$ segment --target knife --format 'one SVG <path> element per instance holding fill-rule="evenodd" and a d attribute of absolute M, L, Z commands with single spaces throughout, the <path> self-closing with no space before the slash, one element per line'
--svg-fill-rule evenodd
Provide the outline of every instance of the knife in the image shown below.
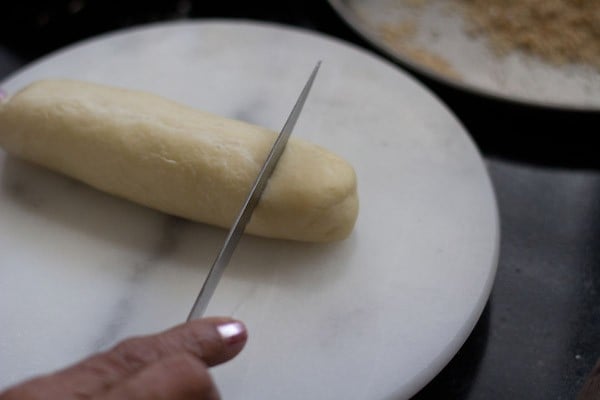
<path fill-rule="evenodd" d="M 224 243 L 213 263 L 198 295 L 187 318 L 188 321 L 202 317 L 226 267 L 229 262 L 249 220 L 277 164 L 300 114 L 313 83 L 321 63 L 320 60 L 314 68 L 282 129 L 274 143 L 249 192 L 232 226 L 229 231 Z"/>

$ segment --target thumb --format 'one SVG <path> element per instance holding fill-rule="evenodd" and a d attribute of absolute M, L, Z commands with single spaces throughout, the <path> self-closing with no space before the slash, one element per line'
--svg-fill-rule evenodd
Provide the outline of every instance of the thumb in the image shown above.
<path fill-rule="evenodd" d="M 192 321 L 180 325 L 158 334 L 128 339 L 120 343 L 107 352 L 99 355 L 99 359 L 106 358 L 128 374 L 148 364 L 169 356 L 179 353 L 189 353 L 201 360 L 209 366 L 220 364 L 232 358 L 240 352 L 246 342 L 247 336 L 246 329 L 242 322 L 224 317 L 212 317 Z"/>
<path fill-rule="evenodd" d="M 158 334 L 127 339 L 108 351 L 91 357 L 73 366 L 55 374 L 66 382 L 75 383 L 79 392 L 90 393 L 96 393 L 110 387 L 153 364 L 175 356 L 186 354 L 194 357 L 208 366 L 213 366 L 227 361 L 236 356 L 243 348 L 247 339 L 247 331 L 242 322 L 230 318 L 220 317 L 213 317 L 195 320 L 180 325 Z"/>
<path fill-rule="evenodd" d="M 147 348 L 154 349 L 156 359 L 182 352 L 187 352 L 201 360 L 209 366 L 217 365 L 227 361 L 236 356 L 243 348 L 247 339 L 247 333 L 246 328 L 242 322 L 226 317 L 211 317 L 191 321 L 177 326 L 159 334 L 127 340 L 116 346 L 112 351 L 121 353 L 128 356 L 131 351 L 136 355 L 137 346 L 141 346 L 140 352 L 145 352 Z"/>

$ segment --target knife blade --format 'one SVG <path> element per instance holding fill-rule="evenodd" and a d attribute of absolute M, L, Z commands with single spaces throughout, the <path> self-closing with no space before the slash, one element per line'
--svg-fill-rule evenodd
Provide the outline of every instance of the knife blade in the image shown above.
<path fill-rule="evenodd" d="M 255 208 L 258 204 L 261 196 L 284 150 L 293 129 L 305 103 L 320 66 L 320 60 L 314 68 L 307 81 L 283 127 L 275 141 L 248 194 L 234 221 L 222 246 L 210 269 L 208 274 L 187 318 L 188 321 L 202 317 L 215 290 L 243 234 L 245 228 L 250 219 Z"/>

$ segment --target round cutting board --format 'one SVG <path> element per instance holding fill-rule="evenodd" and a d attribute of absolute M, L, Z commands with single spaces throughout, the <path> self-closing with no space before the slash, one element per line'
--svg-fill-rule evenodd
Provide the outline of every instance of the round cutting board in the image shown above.
<path fill-rule="evenodd" d="M 324 62 L 294 133 L 344 157 L 356 168 L 361 208 L 354 232 L 346 241 L 330 244 L 307 244 L 245 236 L 215 293 L 207 314 L 232 315 L 246 322 L 251 335 L 245 350 L 234 360 L 212 371 L 225 399 L 381 399 L 410 397 L 440 371 L 466 339 L 485 305 L 494 277 L 498 251 L 499 227 L 495 197 L 482 159 L 462 126 L 434 96 L 398 69 L 352 46 L 313 33 L 261 23 L 214 21 L 154 25 L 123 31 L 86 41 L 44 58 L 7 79 L 1 86 L 10 94 L 33 80 L 52 77 L 72 78 L 149 91 L 218 114 L 263 125 L 279 131 L 317 59 Z M 177 219 L 113 197 L 0 152 L 0 387 L 65 365 L 131 335 L 155 332 L 183 321 L 226 234 L 224 230 Z"/>

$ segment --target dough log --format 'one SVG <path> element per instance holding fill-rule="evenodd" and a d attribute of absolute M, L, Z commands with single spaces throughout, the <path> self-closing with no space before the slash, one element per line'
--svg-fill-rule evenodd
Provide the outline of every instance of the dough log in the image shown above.
<path fill-rule="evenodd" d="M 0 145 L 9 153 L 86 183 L 98 189 L 169 214 L 200 222 L 227 228 L 231 225 L 277 134 L 265 128 L 199 111 L 151 94 L 74 81 L 60 80 L 34 82 L 0 105 Z M 315 242 L 326 242 L 344 239 L 352 231 L 358 212 L 358 203 L 355 172 L 348 162 L 318 146 L 292 136 L 245 232 L 261 236 Z"/>

